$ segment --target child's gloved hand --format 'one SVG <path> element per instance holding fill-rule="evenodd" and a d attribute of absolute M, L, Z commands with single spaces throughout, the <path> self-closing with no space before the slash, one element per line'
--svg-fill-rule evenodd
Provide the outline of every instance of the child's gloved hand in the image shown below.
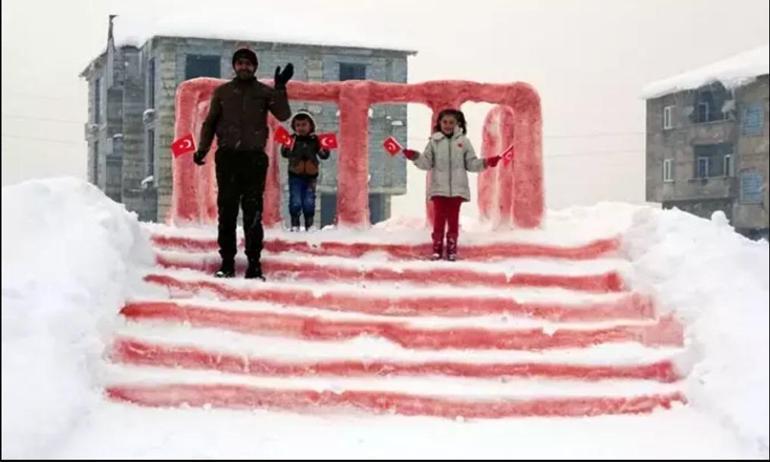
<path fill-rule="evenodd" d="M 497 156 L 493 156 L 485 159 L 485 161 L 486 165 L 493 168 L 497 166 L 500 161 L 502 157 L 498 155 Z"/>
<path fill-rule="evenodd" d="M 415 150 L 405 148 L 402 151 L 407 159 L 412 160 L 417 159 L 415 158 L 419 157 L 419 152 Z"/>

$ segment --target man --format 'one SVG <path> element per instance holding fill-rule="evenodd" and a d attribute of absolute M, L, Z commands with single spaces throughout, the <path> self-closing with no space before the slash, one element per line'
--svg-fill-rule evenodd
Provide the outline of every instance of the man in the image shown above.
<path fill-rule="evenodd" d="M 260 259 L 264 236 L 262 224 L 263 195 L 268 165 L 268 158 L 264 150 L 268 137 L 267 116 L 269 111 L 280 121 L 286 121 L 291 114 L 286 91 L 286 85 L 293 75 L 293 65 L 289 62 L 283 71 L 277 66 L 274 78 L 274 88 L 261 84 L 255 77 L 258 62 L 256 53 L 243 47 L 234 53 L 232 63 L 237 77 L 215 89 L 211 101 L 208 115 L 202 126 L 200 138 L 200 146 L 193 158 L 196 165 L 203 165 L 205 157 L 210 147 L 215 133 L 217 137 L 218 147 L 215 157 L 216 176 L 218 187 L 218 241 L 222 263 L 215 277 L 231 277 L 235 276 L 236 232 L 239 202 L 242 209 L 248 266 L 245 277 L 249 279 L 257 278 L 264 279 L 261 269 Z"/>

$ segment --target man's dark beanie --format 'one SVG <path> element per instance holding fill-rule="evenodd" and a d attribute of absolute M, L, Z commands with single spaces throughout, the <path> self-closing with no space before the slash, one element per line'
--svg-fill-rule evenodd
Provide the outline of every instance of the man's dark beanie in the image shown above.
<path fill-rule="evenodd" d="M 251 50 L 247 48 L 241 48 L 236 51 L 233 55 L 232 59 L 232 63 L 233 67 L 234 67 L 237 60 L 242 59 L 246 59 L 254 65 L 255 69 L 258 65 L 257 55 Z"/>

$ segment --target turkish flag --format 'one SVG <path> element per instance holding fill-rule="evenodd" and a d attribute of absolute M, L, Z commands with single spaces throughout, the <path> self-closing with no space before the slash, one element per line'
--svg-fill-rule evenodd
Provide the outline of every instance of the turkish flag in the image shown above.
<path fill-rule="evenodd" d="M 193 152 L 196 150 L 195 142 L 192 134 L 188 134 L 183 137 L 176 140 L 172 143 L 171 148 L 172 152 L 175 157 Z"/>
<path fill-rule="evenodd" d="M 512 160 L 514 154 L 513 145 L 511 145 L 502 153 L 500 155 L 504 163 L 504 165 L 508 165 Z"/>
<path fill-rule="evenodd" d="M 329 150 L 332 149 L 336 149 L 338 146 L 336 135 L 333 133 L 318 134 L 318 140 L 321 148 Z"/>
<path fill-rule="evenodd" d="M 275 129 L 274 136 L 274 141 L 288 147 L 292 145 L 292 140 L 291 136 L 287 130 L 283 126 L 279 126 Z"/>
<path fill-rule="evenodd" d="M 396 139 L 395 137 L 390 136 L 384 140 L 383 145 L 384 149 L 392 156 L 395 155 L 403 150 L 403 148 Z"/>

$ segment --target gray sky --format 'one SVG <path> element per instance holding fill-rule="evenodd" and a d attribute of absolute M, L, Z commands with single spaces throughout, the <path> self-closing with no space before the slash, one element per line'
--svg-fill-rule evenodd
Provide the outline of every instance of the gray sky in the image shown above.
<path fill-rule="evenodd" d="M 376 31 L 389 25 L 400 43 L 408 42 L 419 54 L 409 60 L 409 82 L 439 79 L 462 79 L 490 82 L 526 81 L 538 88 L 543 104 L 546 199 L 549 207 L 594 203 L 601 200 L 644 201 L 644 102 L 639 96 L 643 84 L 709 63 L 768 42 L 768 0 L 590 0 L 508 1 L 500 0 L 446 1 L 294 0 L 230 0 L 225 3 L 253 16 L 267 15 L 278 7 L 288 12 L 318 17 L 318 27 L 339 30 L 377 20 Z M 31 178 L 63 175 L 86 176 L 86 149 L 83 126 L 86 120 L 87 86 L 77 75 L 105 46 L 107 15 L 112 12 L 151 24 L 161 18 L 192 14 L 230 14 L 239 26 L 245 20 L 234 14 L 221 11 L 209 1 L 187 0 L 159 1 L 35 0 L 2 0 L 2 185 Z M 409 105 L 409 146 L 421 149 L 428 134 L 429 111 L 417 105 Z M 409 169 L 409 197 L 395 202 L 399 210 L 418 213 L 422 208 L 410 203 L 424 194 L 424 173 Z M 488 104 L 467 104 L 472 140 L 478 149 L 481 126 Z M 471 205 L 463 213 L 474 213 Z"/>

